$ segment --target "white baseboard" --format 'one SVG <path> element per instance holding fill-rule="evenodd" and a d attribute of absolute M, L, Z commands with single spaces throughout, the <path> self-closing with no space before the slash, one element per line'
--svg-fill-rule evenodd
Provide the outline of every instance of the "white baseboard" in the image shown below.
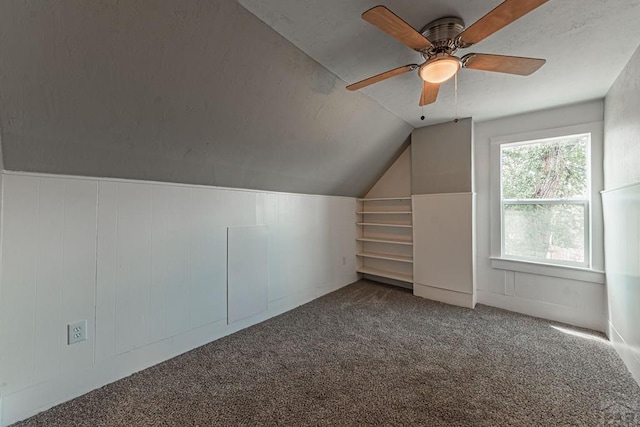
<path fill-rule="evenodd" d="M 354 283 L 359 280 L 357 272 L 352 272 L 322 285 L 316 288 L 315 299 L 320 297 L 336 291 L 344 287 Z"/>
<path fill-rule="evenodd" d="M 608 326 L 608 335 L 615 349 L 640 387 L 640 362 L 639 355 L 634 354 L 632 347 L 628 345 L 624 339 L 618 332 L 613 325 L 609 321 Z"/>
<path fill-rule="evenodd" d="M 606 332 L 606 327 L 607 321 L 604 313 L 595 313 L 591 311 L 544 302 L 478 290 L 477 293 L 478 303 L 536 317 L 564 323 L 575 326 L 590 329 L 601 332 Z"/>
<path fill-rule="evenodd" d="M 423 285 L 414 282 L 413 291 L 414 289 L 414 295 L 427 299 L 442 302 L 447 304 L 459 306 L 467 308 L 475 308 L 475 300 L 474 295 L 465 293 L 447 290 Z"/>

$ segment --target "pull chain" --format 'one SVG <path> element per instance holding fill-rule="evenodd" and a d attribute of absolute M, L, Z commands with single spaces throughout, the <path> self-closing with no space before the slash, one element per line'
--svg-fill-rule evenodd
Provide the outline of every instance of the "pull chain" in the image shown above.
<path fill-rule="evenodd" d="M 456 123 L 459 121 L 458 116 L 458 73 L 456 73 L 454 77 L 455 86 L 454 87 L 454 93 L 455 113 L 455 117 L 454 122 Z"/>

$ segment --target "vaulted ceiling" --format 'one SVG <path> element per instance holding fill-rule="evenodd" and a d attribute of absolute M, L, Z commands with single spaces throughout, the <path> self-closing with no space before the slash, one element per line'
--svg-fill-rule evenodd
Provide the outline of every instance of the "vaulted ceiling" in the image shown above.
<path fill-rule="evenodd" d="M 418 76 L 407 74 L 354 93 L 344 89 L 345 85 L 391 68 L 419 60 L 414 52 L 360 19 L 361 13 L 379 2 L 370 0 L 282 0 L 265 2 L 256 0 L 107 0 L 79 1 L 3 0 L 0 4 L 0 127 L 4 167 L 9 170 L 152 180 L 305 193 L 356 196 L 363 195 L 404 148 L 412 128 L 452 119 L 455 115 L 453 84 L 444 85 L 437 103 L 425 108 L 426 121 L 420 121 Z M 464 70 L 460 76 L 458 115 L 481 120 L 604 96 L 640 41 L 640 6 L 636 0 L 550 0 L 545 6 L 473 47 L 472 51 L 548 58 L 546 66 L 532 77 L 526 78 Z M 417 28 L 442 15 L 458 15 L 471 24 L 501 0 L 395 0 L 385 4 Z"/>
<path fill-rule="evenodd" d="M 460 71 L 457 113 L 460 117 L 473 117 L 478 121 L 603 97 L 640 43 L 640 3 L 636 0 L 550 0 L 514 23 L 461 53 L 471 52 L 546 58 L 548 62 L 536 74 L 524 77 L 468 70 Z M 405 64 L 422 62 L 420 55 L 361 19 L 361 13 L 378 4 L 385 5 L 418 30 L 431 21 L 444 16 L 458 16 L 469 26 L 503 1 L 501 0 L 472 1 L 468 0 L 349 0 L 281 0 L 275 1 L 239 0 L 242 4 L 303 51 L 347 82 L 351 83 Z M 415 127 L 451 120 L 456 116 L 454 82 L 450 81 L 442 87 L 437 103 L 424 108 L 425 120 L 421 122 L 422 109 L 417 107 L 422 83 L 415 73 L 409 73 L 360 90 L 384 107 Z"/>
<path fill-rule="evenodd" d="M 341 81 L 233 0 L 129 0 L 55 1 L 3 0 L 0 4 L 0 120 L 5 169 L 10 170 L 139 179 L 304 193 L 358 196 L 365 193 L 404 147 L 412 127 L 363 94 L 348 93 Z"/>

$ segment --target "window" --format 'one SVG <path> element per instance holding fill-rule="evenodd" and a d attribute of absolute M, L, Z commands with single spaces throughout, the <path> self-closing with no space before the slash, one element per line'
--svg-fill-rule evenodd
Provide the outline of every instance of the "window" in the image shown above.
<path fill-rule="evenodd" d="M 501 257 L 504 258 L 581 267 L 590 267 L 590 159 L 591 133 L 586 133 L 534 140 L 500 144 Z"/>

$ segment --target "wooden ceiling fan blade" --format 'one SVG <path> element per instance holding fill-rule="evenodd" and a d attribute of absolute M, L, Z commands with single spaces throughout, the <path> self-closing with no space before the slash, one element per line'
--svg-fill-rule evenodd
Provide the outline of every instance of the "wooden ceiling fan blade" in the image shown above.
<path fill-rule="evenodd" d="M 463 67 L 473 69 L 485 71 L 505 73 L 518 75 L 527 76 L 536 71 L 546 63 L 545 59 L 530 58 L 487 54 L 477 54 L 473 53 L 464 56 L 461 60 L 463 64 Z"/>
<path fill-rule="evenodd" d="M 496 32 L 547 2 L 549 0 L 506 0 L 466 29 L 460 35 L 460 47 L 468 47 L 475 44 Z"/>
<path fill-rule="evenodd" d="M 348 90 L 355 91 L 370 85 L 405 73 L 416 69 L 419 66 L 416 64 L 410 64 L 390 70 L 371 77 L 350 85 L 346 87 Z"/>
<path fill-rule="evenodd" d="M 402 43 L 415 50 L 421 51 L 430 47 L 432 43 L 407 23 L 384 6 L 377 6 L 362 13 L 362 18 L 366 21 L 395 38 Z"/>
<path fill-rule="evenodd" d="M 440 86 L 440 84 L 431 83 L 424 81 L 423 83 L 423 87 L 421 96 L 419 106 L 422 106 L 434 103 L 437 99 L 438 94 Z"/>

